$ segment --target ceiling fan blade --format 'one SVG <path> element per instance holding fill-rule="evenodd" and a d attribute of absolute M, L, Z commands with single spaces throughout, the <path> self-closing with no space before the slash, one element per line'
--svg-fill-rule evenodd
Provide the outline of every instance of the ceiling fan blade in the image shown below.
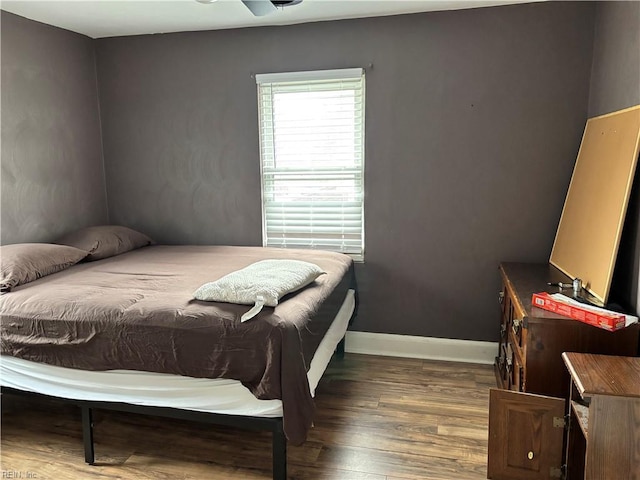
<path fill-rule="evenodd" d="M 263 16 L 276 11 L 277 9 L 271 2 L 270 0 L 241 0 L 244 5 L 256 16 Z"/>

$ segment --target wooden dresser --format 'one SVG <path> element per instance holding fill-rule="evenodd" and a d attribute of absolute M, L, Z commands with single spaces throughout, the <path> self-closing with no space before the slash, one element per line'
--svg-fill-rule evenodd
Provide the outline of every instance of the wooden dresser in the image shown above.
<path fill-rule="evenodd" d="M 550 264 L 504 263 L 499 266 L 503 285 L 498 295 L 501 307 L 499 352 L 494 363 L 498 388 L 562 397 L 566 396 L 570 377 L 561 359 L 562 352 L 578 352 L 630 356 L 638 355 L 639 329 L 638 324 L 614 333 L 532 306 L 531 302 L 532 294 L 545 291 L 556 294 L 560 289 L 550 286 L 546 283 L 571 283 L 571 279 Z M 565 290 L 570 297 L 572 290 Z"/>
<path fill-rule="evenodd" d="M 611 332 L 531 306 L 531 297 L 534 292 L 558 292 L 557 287 L 549 287 L 546 283 L 572 283 L 570 279 L 554 267 L 546 264 L 503 263 L 500 267 L 502 286 L 499 296 L 501 307 L 499 351 L 494 364 L 498 389 L 490 390 L 488 464 L 487 477 L 494 480 L 539 480 L 568 478 L 572 480 L 640 480 L 640 471 L 635 477 L 595 476 L 585 472 L 585 458 L 603 458 L 589 453 L 587 437 L 568 427 L 569 400 L 572 382 L 569 370 L 563 360 L 563 353 L 570 352 L 637 357 L 640 327 L 636 324 L 616 332 Z M 579 402 L 582 407 L 589 401 L 587 396 Z M 636 429 L 631 435 L 640 435 Z M 583 413 L 584 409 L 576 408 Z"/>

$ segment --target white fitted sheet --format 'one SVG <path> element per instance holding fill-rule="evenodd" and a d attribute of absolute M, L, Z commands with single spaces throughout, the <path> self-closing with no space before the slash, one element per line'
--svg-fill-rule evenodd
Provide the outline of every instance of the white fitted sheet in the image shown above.
<path fill-rule="evenodd" d="M 123 370 L 99 371 L 86 371 L 43 364 L 3 355 L 0 358 L 0 384 L 6 387 L 68 399 L 116 402 L 147 406 L 166 407 L 212 413 L 266 417 L 282 417 L 282 400 L 259 400 L 237 380 L 195 378 L 168 374 Z M 355 290 L 349 290 L 339 311 L 314 355 L 307 375 L 312 396 L 339 342 L 344 336 L 355 307 Z"/>

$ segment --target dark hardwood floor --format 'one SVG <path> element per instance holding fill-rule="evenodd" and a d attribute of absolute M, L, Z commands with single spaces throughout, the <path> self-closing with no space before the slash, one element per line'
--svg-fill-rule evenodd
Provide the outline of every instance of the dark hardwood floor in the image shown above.
<path fill-rule="evenodd" d="M 317 415 L 306 443 L 299 447 L 288 446 L 288 473 L 290 479 L 357 480 L 457 480 L 486 479 L 488 389 L 496 384 L 492 366 L 347 354 L 343 359 L 333 359 L 316 392 Z M 2 399 L 1 462 L 2 478 L 36 478 L 40 480 L 95 479 L 271 479 L 271 435 L 189 422 L 123 413 L 95 411 L 96 466 L 84 464 L 80 411 L 75 407 L 50 401 L 3 394 Z"/>

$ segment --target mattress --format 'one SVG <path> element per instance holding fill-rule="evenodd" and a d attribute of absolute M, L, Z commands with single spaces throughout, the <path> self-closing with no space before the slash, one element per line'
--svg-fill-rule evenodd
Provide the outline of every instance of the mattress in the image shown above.
<path fill-rule="evenodd" d="M 0 358 L 0 384 L 5 387 L 67 399 L 116 402 L 145 406 L 163 407 L 211 413 L 260 417 L 282 417 L 282 400 L 259 400 L 237 380 L 198 378 L 167 374 L 126 370 L 96 371 L 87 371 L 44 364 L 3 355 Z M 307 376 L 312 396 L 339 342 L 344 336 L 355 307 L 355 290 L 349 290 L 338 313 L 313 356 Z"/>

